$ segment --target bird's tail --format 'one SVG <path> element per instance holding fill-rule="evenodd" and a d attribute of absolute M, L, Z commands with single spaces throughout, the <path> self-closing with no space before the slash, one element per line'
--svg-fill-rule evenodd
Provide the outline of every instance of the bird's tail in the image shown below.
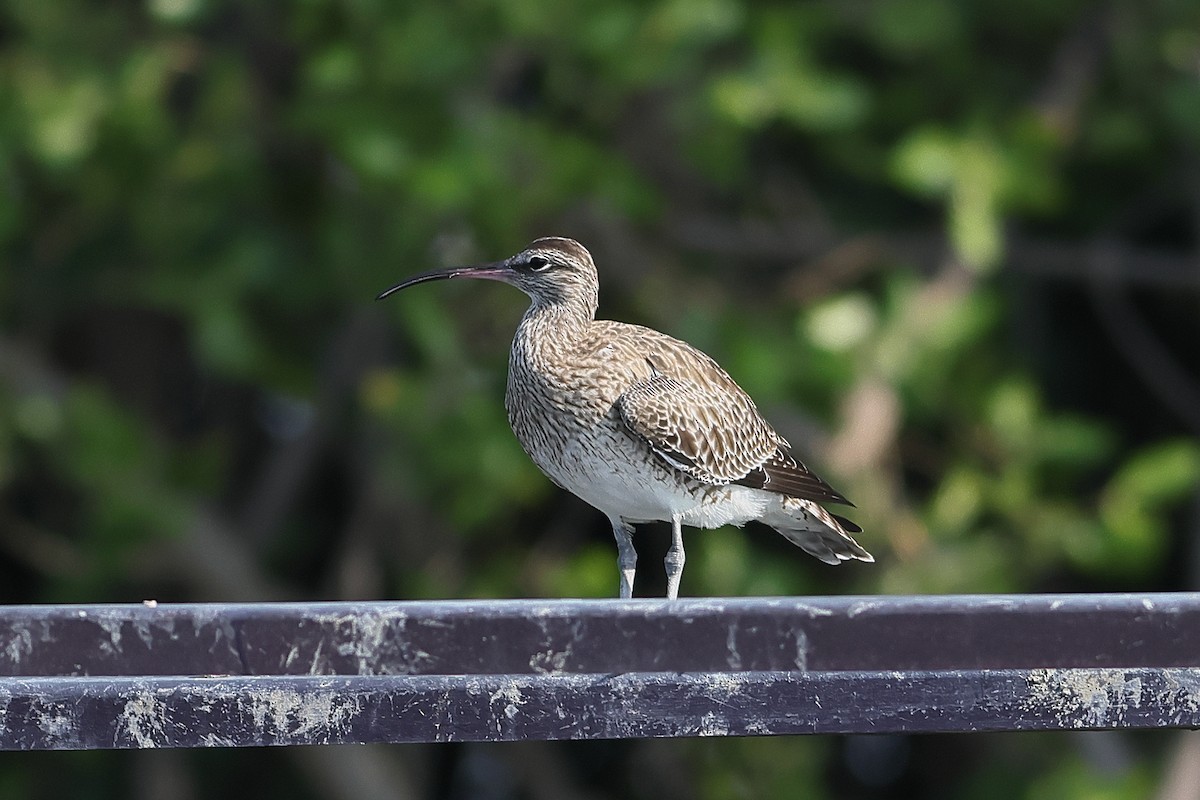
<path fill-rule="evenodd" d="M 867 562 L 874 562 L 873 556 L 857 543 L 850 534 L 861 532 L 860 528 L 848 519 L 832 514 L 813 501 L 790 497 L 782 496 L 777 507 L 772 509 L 762 518 L 763 522 L 773 528 L 791 542 L 825 563 L 836 565 L 847 560 L 855 559 Z"/>

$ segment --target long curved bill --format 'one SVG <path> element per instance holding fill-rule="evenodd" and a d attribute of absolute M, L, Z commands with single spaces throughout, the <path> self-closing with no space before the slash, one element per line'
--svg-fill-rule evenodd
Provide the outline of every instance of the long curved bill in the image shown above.
<path fill-rule="evenodd" d="M 410 277 L 381 293 L 376 299 L 381 300 L 401 290 L 417 284 L 433 281 L 455 278 L 471 278 L 496 280 L 507 283 L 512 270 L 503 262 L 496 262 L 489 264 L 448 268 L 428 271 Z"/>

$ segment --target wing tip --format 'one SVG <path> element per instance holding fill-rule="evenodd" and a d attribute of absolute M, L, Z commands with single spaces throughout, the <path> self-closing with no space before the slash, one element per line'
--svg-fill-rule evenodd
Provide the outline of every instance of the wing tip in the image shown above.
<path fill-rule="evenodd" d="M 830 516 L 843 528 L 845 532 L 852 533 L 861 533 L 863 529 L 854 522 L 840 515 L 830 513 Z"/>
<path fill-rule="evenodd" d="M 830 503 L 856 508 L 855 504 L 806 467 L 794 461 L 790 464 L 780 461 L 773 462 L 769 461 L 753 469 L 734 483 L 777 493 L 792 497 L 826 503 Z"/>

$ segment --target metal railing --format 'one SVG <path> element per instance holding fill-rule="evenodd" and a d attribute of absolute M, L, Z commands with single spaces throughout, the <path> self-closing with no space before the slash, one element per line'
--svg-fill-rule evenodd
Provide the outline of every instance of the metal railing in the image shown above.
<path fill-rule="evenodd" d="M 1132 595 L 1052 595 L 644 600 L 497 601 L 0 607 L 0 749 L 73 749 L 887 732 L 1200 727 L 1200 593 Z"/>

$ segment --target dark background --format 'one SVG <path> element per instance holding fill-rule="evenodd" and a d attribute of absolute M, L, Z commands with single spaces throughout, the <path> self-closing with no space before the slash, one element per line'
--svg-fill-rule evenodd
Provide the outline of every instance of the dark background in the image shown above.
<path fill-rule="evenodd" d="M 1180 590 L 1200 585 L 1200 291 L 1200 5 L 1180 0 L 1122 3 L 914 0 L 766 4 L 723 0 L 396 3 L 24 0 L 0 8 L 0 603 L 386 598 L 611 596 L 616 590 L 615 550 L 605 518 L 542 478 L 515 444 L 502 410 L 507 345 L 525 300 L 506 286 L 439 284 L 376 305 L 373 296 L 405 275 L 437 266 L 502 258 L 542 234 L 580 238 L 600 265 L 602 315 L 655 326 L 709 351 L 741 382 L 798 452 L 859 506 L 853 515 L 878 563 L 826 568 L 765 528 L 689 533 L 683 595 Z M 151 753 L 9 754 L 0 757 L 0 797 L 837 798 L 927 797 L 1195 798 L 1198 744 L 1185 736 L 1090 734 L 638 742 Z M 652 525 L 639 534 L 639 595 L 661 594 L 665 531 Z"/>

